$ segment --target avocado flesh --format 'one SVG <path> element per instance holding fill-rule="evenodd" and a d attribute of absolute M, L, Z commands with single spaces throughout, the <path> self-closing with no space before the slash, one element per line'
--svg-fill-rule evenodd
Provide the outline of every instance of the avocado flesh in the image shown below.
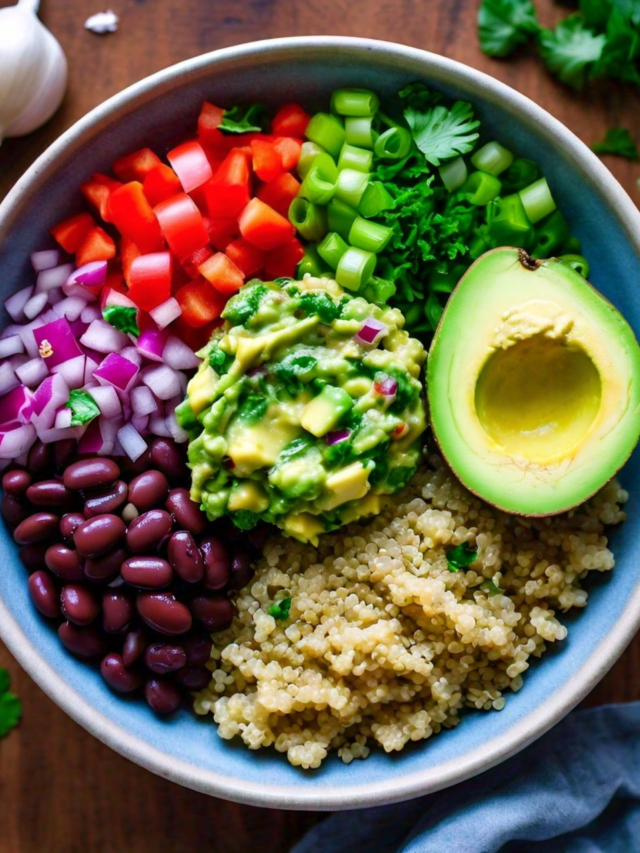
<path fill-rule="evenodd" d="M 465 487 L 504 511 L 525 515 L 553 515 L 581 503 L 605 484 L 626 461 L 640 437 L 640 349 L 630 327 L 621 314 L 576 271 L 557 259 L 534 262 L 519 249 L 499 248 L 480 257 L 461 280 L 450 299 L 434 337 L 427 364 L 427 389 L 433 433 L 448 463 Z"/>

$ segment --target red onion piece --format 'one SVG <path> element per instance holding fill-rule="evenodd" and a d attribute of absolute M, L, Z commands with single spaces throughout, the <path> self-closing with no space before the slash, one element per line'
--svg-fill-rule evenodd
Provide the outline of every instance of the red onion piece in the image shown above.
<path fill-rule="evenodd" d="M 126 391 L 132 383 L 138 373 L 139 369 L 136 365 L 116 352 L 110 352 L 94 372 L 94 377 L 101 384 L 109 384 L 121 391 Z"/>
<path fill-rule="evenodd" d="M 99 385 L 92 388 L 90 393 L 105 418 L 118 418 L 122 416 L 122 408 L 121 403 L 115 388 L 111 385 Z"/>
<path fill-rule="evenodd" d="M 327 433 L 324 438 L 326 443 L 331 446 L 342 442 L 349 439 L 351 432 L 347 428 L 342 430 L 338 430 Z"/>
<path fill-rule="evenodd" d="M 365 321 L 358 333 L 353 338 L 364 347 L 371 348 L 375 347 L 380 340 L 388 333 L 388 327 L 380 321 L 372 317 L 368 317 Z"/>
<path fill-rule="evenodd" d="M 85 383 L 85 367 L 86 357 L 82 354 L 72 359 L 70 359 L 52 368 L 52 373 L 61 375 L 70 389 L 80 389 Z"/>
<path fill-rule="evenodd" d="M 54 313 L 59 317 L 65 317 L 70 323 L 80 318 L 86 307 L 86 302 L 78 296 L 74 297 L 63 297 L 60 301 L 56 303 L 53 309 Z"/>
<path fill-rule="evenodd" d="M 99 307 L 96 303 L 89 305 L 85 303 L 79 316 L 82 323 L 88 325 L 97 319 L 101 319 L 103 317 Z"/>
<path fill-rule="evenodd" d="M 144 384 L 148 386 L 157 398 L 161 400 L 167 400 L 179 395 L 182 391 L 182 385 L 180 375 L 167 365 L 150 366 L 144 369 L 141 373 L 141 379 Z"/>
<path fill-rule="evenodd" d="M 200 360 L 189 346 L 181 340 L 176 335 L 170 335 L 167 339 L 162 355 L 162 360 L 170 367 L 176 370 L 188 370 L 193 369 L 199 366 Z"/>
<path fill-rule="evenodd" d="M 4 304 L 8 313 L 16 323 L 24 319 L 23 309 L 34 291 L 34 286 L 29 286 L 18 291 L 6 300 Z"/>
<path fill-rule="evenodd" d="M 58 266 L 60 264 L 61 256 L 60 250 L 56 249 L 35 251 L 31 255 L 31 263 L 33 268 L 36 273 Z"/>
<path fill-rule="evenodd" d="M 374 390 L 376 393 L 386 397 L 391 397 L 395 398 L 398 388 L 398 384 L 397 380 L 385 374 L 381 374 L 381 378 L 376 378 L 374 382 Z"/>
<path fill-rule="evenodd" d="M 22 384 L 30 388 L 34 388 L 40 384 L 47 377 L 48 373 L 46 364 L 39 356 L 29 360 L 19 367 L 15 371 L 17 377 Z"/>
<path fill-rule="evenodd" d="M 120 351 L 120 353 L 123 357 L 127 359 L 139 367 L 141 367 L 143 361 L 142 357 L 135 346 L 129 346 Z"/>
<path fill-rule="evenodd" d="M 182 311 L 180 305 L 174 297 L 170 297 L 169 299 L 154 308 L 150 311 L 150 315 L 156 324 L 160 329 L 164 329 L 172 322 L 181 316 Z"/>
<path fill-rule="evenodd" d="M 102 292 L 101 305 L 102 309 L 109 306 L 133 307 L 138 311 L 138 306 L 124 294 L 112 288 L 108 288 Z"/>
<path fill-rule="evenodd" d="M 73 271 L 73 264 L 65 264 L 44 270 L 38 273 L 36 284 L 35 293 L 47 293 L 55 289 L 61 289 L 69 278 Z"/>
<path fill-rule="evenodd" d="M 20 354 L 24 352 L 24 345 L 19 335 L 11 335 L 11 336 L 0 339 L 0 358 L 6 358 L 16 354 Z"/>
<path fill-rule="evenodd" d="M 163 331 L 155 329 L 147 329 L 140 334 L 137 343 L 137 349 L 142 356 L 150 360 L 158 362 L 162 362 L 163 358 L 163 352 L 167 339 L 167 333 Z"/>
<path fill-rule="evenodd" d="M 62 376 L 56 374 L 48 377 L 43 381 L 33 396 L 34 423 L 40 435 L 41 429 L 48 429 L 53 426 L 56 410 L 65 404 L 69 397 L 69 389 Z"/>
<path fill-rule="evenodd" d="M 160 412 L 150 416 L 148 427 L 149 431 L 154 435 L 161 437 L 172 437 L 167 425 L 165 417 L 163 413 Z"/>
<path fill-rule="evenodd" d="M 0 397 L 0 424 L 5 425 L 14 422 L 23 423 L 27 423 L 31 417 L 33 410 L 32 402 L 33 398 L 30 392 L 22 386 L 18 386 L 11 391 Z"/>
<path fill-rule="evenodd" d="M 24 315 L 27 320 L 32 320 L 36 318 L 46 306 L 48 299 L 48 293 L 37 293 L 30 297 L 30 298 L 25 305 L 23 311 Z"/>
<path fill-rule="evenodd" d="M 12 366 L 7 361 L 0 366 L 0 395 L 4 395 L 19 386 L 20 382 Z"/>
<path fill-rule="evenodd" d="M 130 423 L 118 430 L 117 437 L 126 455 L 134 462 L 147 448 L 147 444 L 137 431 L 133 425 Z"/>
<path fill-rule="evenodd" d="M 20 456 L 26 452 L 32 446 L 36 439 L 36 430 L 31 424 L 17 426 L 6 432 L 0 432 L 0 459 L 16 460 Z"/>
<path fill-rule="evenodd" d="M 143 384 L 132 389 L 130 396 L 132 409 L 135 414 L 142 416 L 154 414 L 158 410 L 158 406 L 154 396 L 150 389 Z"/>
<path fill-rule="evenodd" d="M 80 343 L 100 353 L 117 353 L 130 344 L 131 342 L 129 337 L 116 329 L 104 320 L 96 319 L 89 326 L 80 339 Z"/>
<path fill-rule="evenodd" d="M 47 323 L 34 329 L 33 333 L 39 355 L 45 360 L 49 369 L 63 362 L 81 355 L 80 349 L 75 339 L 72 328 L 66 318 L 60 318 L 52 322 Z"/>

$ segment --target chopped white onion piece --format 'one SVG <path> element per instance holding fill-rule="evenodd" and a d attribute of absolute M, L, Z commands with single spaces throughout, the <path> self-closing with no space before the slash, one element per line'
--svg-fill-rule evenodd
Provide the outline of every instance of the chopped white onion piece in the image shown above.
<path fill-rule="evenodd" d="M 117 393 L 114 387 L 109 385 L 98 385 L 91 388 L 89 392 L 100 409 L 102 415 L 107 419 L 118 418 L 122 416 L 122 407 Z"/>
<path fill-rule="evenodd" d="M 152 391 L 145 385 L 141 385 L 133 388 L 130 394 L 131 406 L 134 413 L 141 416 L 153 414 L 157 412 L 158 406 Z"/>
<path fill-rule="evenodd" d="M 5 358 L 16 354 L 24 353 L 24 345 L 19 335 L 11 335 L 11 336 L 0 339 L 0 358 Z"/>
<path fill-rule="evenodd" d="M 95 320 L 103 318 L 99 305 L 87 305 L 85 303 L 81 312 L 80 318 L 83 323 L 89 324 Z"/>
<path fill-rule="evenodd" d="M 174 297 L 171 297 L 150 311 L 150 315 L 160 330 L 163 329 L 180 316 L 182 312 L 179 303 Z"/>
<path fill-rule="evenodd" d="M 4 394 L 20 385 L 20 381 L 16 375 L 12 367 L 9 363 L 5 362 L 0 367 L 0 395 Z"/>
<path fill-rule="evenodd" d="M 131 418 L 130 422 L 139 434 L 144 435 L 148 434 L 148 425 L 149 417 L 146 415 L 136 415 L 134 414 Z"/>
<path fill-rule="evenodd" d="M 171 434 L 166 423 L 166 419 L 163 414 L 150 415 L 148 428 L 151 433 L 157 436 L 170 438 Z"/>
<path fill-rule="evenodd" d="M 66 281 L 62 286 L 63 293 L 68 296 L 76 296 L 83 299 L 86 302 L 92 302 L 96 300 L 97 296 L 86 287 L 80 283 L 76 282 L 71 278 Z"/>
<path fill-rule="evenodd" d="M 198 367 L 200 363 L 200 359 L 196 356 L 192 349 L 175 335 L 169 335 L 162 354 L 163 361 L 170 367 L 177 370 L 189 370 Z"/>
<path fill-rule="evenodd" d="M 21 383 L 29 388 L 33 388 L 40 384 L 48 375 L 48 370 L 45 361 L 38 356 L 27 361 L 22 365 L 16 369 L 15 373 Z"/>
<path fill-rule="evenodd" d="M 24 308 L 31 296 L 34 290 L 33 286 L 29 286 L 18 291 L 6 300 L 4 304 L 8 313 L 16 323 L 24 319 Z"/>
<path fill-rule="evenodd" d="M 62 408 L 57 411 L 55 421 L 55 429 L 64 429 L 70 427 L 72 418 L 72 412 L 70 408 Z"/>
<path fill-rule="evenodd" d="M 146 449 L 148 445 L 130 422 L 117 431 L 117 437 L 126 455 L 133 461 L 139 458 Z"/>
<path fill-rule="evenodd" d="M 80 339 L 80 343 L 100 353 L 118 353 L 124 348 L 131 344 L 128 336 L 119 331 L 109 324 L 102 320 L 96 319 L 89 326 Z"/>
<path fill-rule="evenodd" d="M 45 444 L 71 439 L 78 440 L 86 430 L 86 426 L 76 426 L 63 428 L 52 427 L 44 429 L 38 429 L 38 438 Z"/>
<path fill-rule="evenodd" d="M 24 316 L 29 320 L 33 320 L 43 310 L 47 303 L 48 299 L 48 294 L 46 293 L 39 293 L 35 294 L 28 300 L 23 309 Z"/>
<path fill-rule="evenodd" d="M 84 384 L 91 382 L 93 383 L 93 376 L 95 369 L 99 366 L 99 362 L 91 357 L 87 355 L 86 357 L 84 379 Z"/>
<path fill-rule="evenodd" d="M 81 355 L 63 362 L 52 368 L 51 372 L 59 375 L 63 377 L 69 389 L 80 389 L 85 383 L 85 363 L 86 357 Z"/>
<path fill-rule="evenodd" d="M 58 317 L 65 317 L 69 322 L 73 322 L 79 318 L 86 306 L 86 302 L 79 297 L 64 297 L 61 301 L 57 303 L 53 309 Z"/>
<path fill-rule="evenodd" d="M 122 356 L 138 366 L 141 367 L 142 363 L 142 358 L 140 354 L 135 346 L 126 346 L 120 353 Z"/>
<path fill-rule="evenodd" d="M 35 251 L 31 255 L 31 261 L 33 269 L 37 273 L 58 266 L 61 258 L 61 252 L 57 249 Z"/>
<path fill-rule="evenodd" d="M 29 449 L 36 440 L 36 429 L 30 424 L 25 424 L 14 428 L 7 432 L 0 434 L 0 459 L 15 460 Z"/>
<path fill-rule="evenodd" d="M 167 400 L 180 394 L 182 387 L 179 374 L 167 365 L 162 364 L 146 367 L 140 374 L 143 383 L 148 386 L 158 399 L 163 400 Z"/>
<path fill-rule="evenodd" d="M 75 269 L 72 264 L 65 264 L 53 268 L 44 270 L 38 273 L 35 291 L 35 293 L 45 293 L 55 289 L 61 289 Z"/>

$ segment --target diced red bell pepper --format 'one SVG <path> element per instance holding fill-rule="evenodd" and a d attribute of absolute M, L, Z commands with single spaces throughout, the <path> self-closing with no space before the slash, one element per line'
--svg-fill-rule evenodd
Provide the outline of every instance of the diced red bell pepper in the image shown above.
<path fill-rule="evenodd" d="M 238 223 L 242 236 L 252 244 L 265 251 L 270 251 L 293 239 L 295 232 L 292 224 L 279 213 L 257 198 L 253 198 L 238 217 Z"/>
<path fill-rule="evenodd" d="M 204 277 L 183 286 L 176 292 L 175 297 L 182 309 L 182 320 L 189 326 L 197 328 L 207 325 L 218 318 L 222 312 L 227 300 L 225 296 L 218 292 Z"/>
<path fill-rule="evenodd" d="M 290 136 L 299 138 L 303 138 L 311 117 L 302 107 L 294 103 L 290 103 L 282 106 L 275 115 L 272 121 L 271 126 L 273 134 L 280 136 Z"/>
<path fill-rule="evenodd" d="M 235 238 L 239 236 L 239 226 L 236 218 L 226 219 L 212 219 L 209 217 L 203 217 L 210 242 L 217 250 L 224 250 L 229 243 Z"/>
<path fill-rule="evenodd" d="M 289 173 L 284 173 L 271 182 L 260 187 L 257 193 L 257 197 L 286 218 L 292 202 L 297 196 L 299 192 L 301 184 L 294 176 Z"/>
<path fill-rule="evenodd" d="M 222 320 L 218 319 L 197 328 L 190 325 L 185 322 L 181 317 L 174 321 L 171 327 L 174 334 L 191 348 L 195 352 L 203 348 L 209 341 L 213 331 L 216 327 L 222 324 Z"/>
<path fill-rule="evenodd" d="M 193 200 L 185 193 L 180 193 L 172 198 L 165 200 L 154 208 L 164 236 L 171 249 L 180 259 L 205 246 L 209 241 L 201 214 Z"/>
<path fill-rule="evenodd" d="M 134 260 L 130 268 L 128 297 L 141 309 L 148 312 L 169 298 L 171 294 L 172 272 L 172 257 L 169 251 L 141 255 Z"/>
<path fill-rule="evenodd" d="M 302 144 L 300 140 L 289 137 L 279 137 L 273 144 L 275 150 L 281 159 L 283 171 L 290 171 L 297 167 L 300 156 Z"/>
<path fill-rule="evenodd" d="M 212 168 L 202 147 L 196 140 L 190 140 L 180 145 L 168 152 L 167 157 L 179 179 L 185 192 L 190 193 L 208 181 L 213 175 Z"/>
<path fill-rule="evenodd" d="M 99 173 L 95 173 L 90 180 L 80 186 L 80 190 L 87 201 L 96 208 L 101 218 L 106 222 L 110 222 L 109 207 L 109 199 L 111 192 L 122 186 L 122 183 L 111 178 L 110 176 Z"/>
<path fill-rule="evenodd" d="M 109 204 L 109 210 L 112 221 L 121 234 L 131 240 L 142 253 L 161 251 L 165 248 L 161 230 L 156 216 L 153 209 L 145 197 L 142 184 L 138 181 L 133 181 L 125 184 L 110 195 Z"/>
<path fill-rule="evenodd" d="M 142 182 L 148 173 L 155 167 L 161 163 L 159 157 L 150 149 L 145 147 L 122 157 L 116 160 L 113 164 L 113 171 L 118 178 L 124 182 L 138 181 Z"/>
<path fill-rule="evenodd" d="M 96 226 L 87 235 L 79 247 L 76 253 L 76 263 L 78 267 L 96 261 L 108 261 L 115 257 L 116 253 L 116 248 L 114 240 L 100 227 Z"/>
<path fill-rule="evenodd" d="M 225 219 L 236 217 L 248 203 L 251 197 L 250 186 L 250 174 L 249 157 L 240 149 L 234 148 L 229 153 L 212 178 L 205 186 L 206 197 L 209 214 L 212 218 Z"/>
<path fill-rule="evenodd" d="M 232 241 L 226 246 L 225 253 L 230 260 L 235 264 L 245 277 L 253 275 L 263 268 L 265 257 L 264 252 L 251 244 L 243 238 L 239 238 Z"/>
<path fill-rule="evenodd" d="M 149 171 L 143 181 L 143 191 L 150 205 L 154 207 L 161 202 L 166 200 L 183 191 L 179 178 L 171 167 L 162 163 Z"/>
<path fill-rule="evenodd" d="M 50 232 L 54 238 L 65 251 L 71 254 L 76 252 L 88 234 L 96 225 L 94 218 L 88 212 L 84 212 L 64 220 L 52 228 Z"/>
<path fill-rule="evenodd" d="M 260 139 L 255 139 L 251 144 L 253 169 L 259 179 L 268 182 L 274 180 L 283 170 L 282 160 L 279 154 L 275 148 L 274 143 Z"/>
<path fill-rule="evenodd" d="M 122 267 L 122 272 L 127 285 L 130 285 L 130 271 L 134 260 L 141 254 L 136 245 L 130 239 L 123 237 L 120 242 L 120 256 Z"/>
<path fill-rule="evenodd" d="M 122 272 L 118 267 L 113 269 L 109 269 L 107 273 L 106 279 L 101 292 L 103 294 L 111 290 L 124 294 L 126 290 Z"/>
<path fill-rule="evenodd" d="M 280 278 L 291 278 L 295 276 L 298 265 L 304 256 L 305 252 L 303 246 L 296 238 L 272 251 L 266 256 L 264 267 L 265 274 L 265 278 L 269 280 Z"/>
<path fill-rule="evenodd" d="M 244 276 L 240 269 L 224 253 L 216 253 L 201 265 L 199 269 L 204 278 L 220 293 L 229 296 L 235 294 L 242 286 L 244 282 Z"/>
<path fill-rule="evenodd" d="M 201 142 L 207 146 L 219 146 L 224 145 L 226 139 L 223 133 L 217 129 L 223 118 L 224 110 L 208 102 L 204 102 L 198 120 L 198 136 Z"/>
<path fill-rule="evenodd" d="M 181 263 L 183 268 L 189 277 L 194 279 L 199 277 L 200 274 L 198 268 L 203 263 L 215 253 L 212 250 L 208 245 L 195 251 L 186 257 L 182 259 Z"/>

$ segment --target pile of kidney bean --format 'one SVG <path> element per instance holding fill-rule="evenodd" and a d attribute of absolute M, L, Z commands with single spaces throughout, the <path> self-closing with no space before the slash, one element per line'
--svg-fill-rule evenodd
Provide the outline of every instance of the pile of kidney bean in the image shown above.
<path fill-rule="evenodd" d="M 148 704 L 159 714 L 175 711 L 188 691 L 200 690 L 209 683 L 210 634 L 229 627 L 235 610 L 227 594 L 248 584 L 253 574 L 251 564 L 263 543 L 266 530 L 242 534 L 231 525 L 212 525 L 188 495 L 189 475 L 183 450 L 170 439 L 157 438 L 135 464 L 124 458 L 78 457 L 73 440 L 46 445 L 36 441 L 29 454 L 26 468 L 12 468 L 3 474 L 2 516 L 13 531 L 23 564 L 30 573 L 28 586 L 34 605 L 45 618 L 58 621 L 58 637 L 69 652 L 88 661 L 100 662 L 101 675 L 111 688 L 124 694 L 143 689 Z"/>

